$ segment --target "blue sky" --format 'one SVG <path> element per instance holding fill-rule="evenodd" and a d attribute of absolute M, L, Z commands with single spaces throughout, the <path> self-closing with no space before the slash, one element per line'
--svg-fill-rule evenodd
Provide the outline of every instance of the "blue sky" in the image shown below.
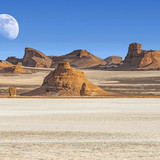
<path fill-rule="evenodd" d="M 16 18 L 19 24 L 20 30 L 18 37 L 14 40 L 10 40 L 0 36 L 0 59 L 4 59 L 10 56 L 24 57 L 24 47 L 31 47 L 41 51 L 47 55 L 61 55 L 66 54 L 76 49 L 85 49 L 97 56 L 104 58 L 114 55 L 125 57 L 127 52 L 129 43 L 136 42 L 143 44 L 144 49 L 160 49 L 160 0 L 136 0 L 132 1 L 126 0 L 26 0 L 6 0 L 0 2 L 0 14 L 9 14 Z"/>

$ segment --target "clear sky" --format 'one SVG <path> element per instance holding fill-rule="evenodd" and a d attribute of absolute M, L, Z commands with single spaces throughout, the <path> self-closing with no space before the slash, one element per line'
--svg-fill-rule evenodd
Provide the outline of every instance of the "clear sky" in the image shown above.
<path fill-rule="evenodd" d="M 129 43 L 136 42 L 143 44 L 143 49 L 160 49 L 160 0 L 136 0 L 132 1 L 128 0 L 6 0 L 0 1 L 0 14 L 10 14 L 18 21 L 20 30 L 18 37 L 14 40 L 10 40 L 0 36 L 0 60 L 14 55 L 21 58 L 24 54 L 24 47 L 31 47 L 41 51 L 47 55 L 61 55 L 69 53 L 76 49 L 85 49 L 97 56 L 104 58 L 114 55 L 125 57 L 127 52 Z"/>

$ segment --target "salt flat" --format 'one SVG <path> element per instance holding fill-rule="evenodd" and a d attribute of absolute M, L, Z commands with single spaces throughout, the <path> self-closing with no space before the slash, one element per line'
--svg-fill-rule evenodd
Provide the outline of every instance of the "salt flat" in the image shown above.
<path fill-rule="evenodd" d="M 22 159 L 20 160 L 34 159 L 38 160 L 42 159 L 46 160 L 57 159 L 65 159 L 69 160 L 74 159 L 78 160 L 89 159 L 95 160 L 118 159 L 150 159 L 160 159 L 160 99 L 148 99 L 124 98 L 118 99 L 116 98 L 112 99 L 107 99 L 0 99 L 0 160 L 13 160 Z"/>

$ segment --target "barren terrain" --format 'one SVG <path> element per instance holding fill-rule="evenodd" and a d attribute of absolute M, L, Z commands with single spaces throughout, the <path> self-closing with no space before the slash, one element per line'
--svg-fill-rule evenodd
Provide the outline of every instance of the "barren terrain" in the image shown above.
<path fill-rule="evenodd" d="M 79 160 L 94 160 L 119 159 L 134 160 L 138 159 L 151 160 L 160 159 L 160 99 L 142 98 L 137 99 L 133 98 L 87 99 L 20 99 L 12 99 L 2 98 L 0 102 L 0 160 L 26 160 L 30 159 L 37 160 L 70 160 L 74 159 Z M 93 83 L 108 91 L 112 91 L 125 96 L 129 95 L 133 96 L 142 95 L 160 95 L 160 80 L 159 71 L 109 71 L 83 70 L 87 78 Z M 18 94 L 29 91 L 41 86 L 44 78 L 52 69 L 40 69 L 28 68 L 34 72 L 27 74 L 0 74 L 0 95 L 8 96 L 8 86 L 16 86 Z"/>
<path fill-rule="evenodd" d="M 160 106 L 159 108 L 160 99 L 131 99 L 133 98 L 125 99 L 4 99 L 0 99 L 0 159 L 5 160 L 29 160 L 27 159 L 36 160 L 70 160 L 74 159 L 79 160 L 104 160 L 108 159 L 115 160 L 119 159 L 134 160 L 138 159 L 151 160 L 160 159 Z"/>
<path fill-rule="evenodd" d="M 160 96 L 160 71 L 111 71 L 93 70 L 89 70 L 83 69 L 85 70 L 82 70 L 89 81 L 104 89 L 105 90 L 113 92 L 125 96 L 131 95 L 129 96 Z M 0 91 L 0 95 L 8 95 L 8 90 L 9 86 L 12 86 L 17 87 L 17 93 L 20 94 L 25 92 L 30 91 L 41 86 L 44 78 L 50 71 L 55 69 L 40 69 L 30 68 L 24 67 L 26 68 L 34 71 L 33 73 L 29 74 L 0 74 L 0 85 L 1 89 Z"/>

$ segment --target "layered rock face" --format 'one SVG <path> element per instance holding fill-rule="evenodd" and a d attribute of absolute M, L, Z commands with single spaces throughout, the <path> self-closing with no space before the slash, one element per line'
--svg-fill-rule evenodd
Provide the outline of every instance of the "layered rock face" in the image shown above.
<path fill-rule="evenodd" d="M 46 56 L 41 52 L 31 48 L 25 48 L 25 54 L 23 58 L 23 63 L 22 61 L 23 66 L 33 67 L 44 68 L 50 68 L 51 64 L 52 64 L 52 60 L 48 57 Z"/>
<path fill-rule="evenodd" d="M 82 68 L 85 68 L 98 65 L 103 65 L 107 63 L 102 59 L 91 54 L 92 53 L 87 52 L 87 50 L 76 50 L 66 55 L 62 56 L 55 57 L 53 56 L 49 56 L 51 57 L 53 62 L 52 67 L 55 67 L 59 64 L 57 63 L 68 62 L 72 65 L 71 66 Z"/>
<path fill-rule="evenodd" d="M 108 64 L 117 64 L 121 62 L 122 61 L 122 57 L 116 56 L 112 56 L 108 57 L 105 59 L 103 60 Z"/>
<path fill-rule="evenodd" d="M 50 74 L 46 76 L 41 87 L 37 89 L 32 91 L 25 94 L 23 95 L 32 96 L 38 95 L 49 96 L 102 96 L 113 95 L 113 93 L 105 91 L 87 80 L 83 72 L 79 71 L 74 68 L 72 68 L 68 62 L 63 62 L 65 63 L 59 63 L 57 69 L 49 73 Z"/>
<path fill-rule="evenodd" d="M 142 46 L 141 44 L 133 43 L 129 45 L 129 47 L 127 55 L 125 58 L 124 63 L 122 66 L 122 68 L 127 70 L 134 69 L 156 69 L 160 68 L 160 51 L 152 50 L 142 50 L 141 47 Z"/>
<path fill-rule="evenodd" d="M 10 63 L 6 61 L 0 60 L 0 69 L 6 68 L 8 67 L 12 67 L 14 66 Z"/>
<path fill-rule="evenodd" d="M 9 57 L 5 60 L 7 61 L 13 64 L 13 65 L 17 65 L 18 63 L 22 62 L 22 59 L 17 58 L 13 56 L 14 57 Z"/>

